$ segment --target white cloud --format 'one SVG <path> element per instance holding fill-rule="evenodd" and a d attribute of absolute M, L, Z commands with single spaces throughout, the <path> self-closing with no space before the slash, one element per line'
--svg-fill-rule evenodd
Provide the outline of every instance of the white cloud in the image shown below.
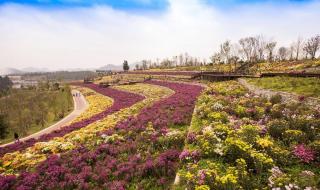
<path fill-rule="evenodd" d="M 320 32 L 319 17 L 320 19 L 320 5 L 319 1 L 302 6 L 282 6 L 270 4 L 261 4 L 249 5 L 222 10 L 205 4 L 198 0 L 171 0 L 168 9 L 163 12 L 155 12 L 135 13 L 116 10 L 106 6 L 99 6 L 88 8 L 58 9 L 43 9 L 11 4 L 0 7 L 0 68 L 11 67 L 21 68 L 30 66 L 37 67 L 47 67 L 52 69 L 63 68 L 73 68 L 80 67 L 84 68 L 97 67 L 108 64 L 121 64 L 124 59 L 134 62 L 145 58 L 150 59 L 169 57 L 185 52 L 201 58 L 208 58 L 221 42 L 227 39 L 235 41 L 244 36 L 263 34 L 269 37 L 273 37 L 284 45 L 288 45 L 300 35 L 307 37 Z"/>

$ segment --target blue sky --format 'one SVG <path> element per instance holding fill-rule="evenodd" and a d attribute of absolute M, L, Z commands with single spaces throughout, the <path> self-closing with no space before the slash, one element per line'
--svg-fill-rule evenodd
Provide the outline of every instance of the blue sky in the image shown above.
<path fill-rule="evenodd" d="M 164 10 L 168 7 L 169 3 L 167 0 L 0 0 L 0 4 L 13 3 L 27 5 L 42 7 L 53 7 L 57 8 L 62 7 L 87 7 L 95 5 L 105 5 L 110 6 L 116 9 L 129 10 L 135 9 L 142 10 Z M 281 5 L 301 3 L 307 3 L 313 0 L 201 0 L 209 5 L 221 8 L 232 7 L 240 5 L 246 5 L 264 3 L 271 3 Z"/>
<path fill-rule="evenodd" d="M 166 0 L 0 0 L 1 5 L 2 4 L 9 3 L 14 3 L 28 5 L 36 6 L 53 7 L 86 7 L 96 5 L 106 5 L 119 9 L 148 9 L 146 10 L 153 9 L 163 9 L 167 7 L 168 3 Z"/>
<path fill-rule="evenodd" d="M 35 67 L 54 69 L 100 67 L 107 64 L 122 64 L 123 60 L 133 63 L 146 59 L 155 60 L 159 58 L 168 58 L 187 52 L 201 60 L 209 58 L 225 40 L 229 40 L 233 43 L 237 43 L 240 38 L 251 36 L 262 35 L 268 40 L 274 40 L 278 42 L 277 48 L 284 46 L 288 47 L 300 36 L 305 39 L 320 33 L 319 21 L 320 15 L 320 0 L 301 1 L 293 0 L 168 0 L 63 0 L 58 1 L 48 0 L 0 0 L 0 68 L 12 67 L 16 68 Z"/>

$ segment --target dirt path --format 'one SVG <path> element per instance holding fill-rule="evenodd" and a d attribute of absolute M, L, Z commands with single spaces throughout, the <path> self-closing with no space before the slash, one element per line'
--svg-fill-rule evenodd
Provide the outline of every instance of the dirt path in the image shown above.
<path fill-rule="evenodd" d="M 291 101 L 295 101 L 295 102 L 299 101 L 299 99 L 300 95 L 293 93 L 278 91 L 276 91 L 268 89 L 263 89 L 249 83 L 244 79 L 238 79 L 239 83 L 255 94 L 264 96 L 268 98 L 269 98 L 275 95 L 281 95 L 283 99 L 283 102 Z M 316 108 L 320 108 L 320 99 L 311 97 L 306 97 L 305 100 L 304 100 L 307 105 L 312 106 Z"/>
<path fill-rule="evenodd" d="M 74 105 L 74 110 L 68 115 L 61 120 L 54 124 L 40 131 L 30 135 L 26 137 L 21 138 L 20 141 L 25 141 L 32 138 L 37 138 L 42 135 L 45 134 L 51 133 L 53 131 L 61 128 L 66 125 L 73 120 L 87 109 L 89 105 L 81 93 L 80 96 L 74 97 L 76 96 L 73 97 Z M 15 142 L 11 142 L 6 144 L 0 145 L 0 147 L 3 147 L 13 143 Z M 74 90 L 73 91 L 72 89 L 72 94 L 79 93 L 81 92 Z"/>

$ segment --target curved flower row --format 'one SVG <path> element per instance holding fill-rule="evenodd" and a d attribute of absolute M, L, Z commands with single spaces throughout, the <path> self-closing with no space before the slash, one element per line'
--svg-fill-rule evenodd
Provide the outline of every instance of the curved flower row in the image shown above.
<path fill-rule="evenodd" d="M 81 93 L 85 98 L 89 105 L 89 107 L 81 114 L 75 119 L 70 122 L 70 124 L 82 121 L 91 117 L 97 114 L 102 112 L 111 106 L 112 106 L 113 102 L 113 99 L 109 97 L 96 92 L 95 91 L 88 88 L 81 87 L 79 86 L 72 87 L 81 92 Z"/>
<path fill-rule="evenodd" d="M 180 155 L 182 166 L 178 173 L 180 181 L 179 188 L 188 189 L 293 189 L 316 189 L 320 187 L 320 172 L 319 168 L 320 156 L 320 110 L 315 110 L 301 103 L 282 103 L 280 96 L 274 96 L 269 100 L 250 93 L 236 81 L 212 83 L 206 92 L 200 97 L 195 110 L 190 130 L 187 138 L 185 150 Z"/>
<path fill-rule="evenodd" d="M 0 148 L 0 157 L 7 153 L 17 151 L 23 150 L 34 145 L 35 143 L 48 141 L 56 137 L 61 137 L 75 130 L 77 130 L 103 118 L 108 115 L 117 111 L 123 108 L 129 107 L 145 98 L 139 95 L 113 89 L 109 88 L 101 88 L 97 85 L 93 84 L 77 84 L 80 86 L 87 87 L 97 92 L 109 97 L 113 99 L 114 101 L 113 105 L 102 112 L 95 115 L 91 117 L 64 127 L 51 133 L 40 136 L 38 139 L 29 139 L 23 142 L 13 144 Z"/>
<path fill-rule="evenodd" d="M 120 89 L 126 89 L 129 91 L 136 93 L 140 93 L 148 97 L 143 101 L 138 103 L 126 109 L 122 109 L 116 113 L 112 114 L 101 120 L 97 122 L 91 124 L 85 127 L 67 134 L 63 137 L 55 138 L 47 142 L 39 142 L 22 152 L 16 152 L 9 154 L 7 154 L 1 159 L 2 167 L 4 167 L 2 172 L 9 174 L 21 170 L 30 169 L 36 164 L 46 159 L 49 155 L 54 154 L 65 152 L 71 150 L 75 148 L 80 144 L 87 144 L 90 146 L 94 145 L 100 142 L 100 140 L 96 138 L 96 134 L 101 131 L 113 126 L 118 122 L 122 120 L 131 115 L 138 113 L 141 108 L 145 106 L 150 104 L 156 100 L 160 99 L 164 95 L 169 95 L 173 92 L 170 90 L 165 88 L 161 88 L 153 85 L 139 84 L 128 87 L 117 87 Z"/>
<path fill-rule="evenodd" d="M 161 188 L 168 188 L 176 171 L 179 160 L 179 156 L 184 140 L 186 127 L 190 122 L 196 98 L 202 89 L 202 87 L 192 85 L 153 81 L 149 83 L 167 87 L 175 91 L 176 93 L 155 103 L 152 106 L 143 108 L 139 114 L 117 124 L 114 128 L 110 128 L 101 134 L 100 140 L 102 141 L 95 146 L 87 147 L 83 146 L 72 151 L 58 156 L 52 156 L 47 160 L 40 164 L 34 172 L 23 173 L 19 177 L 11 176 L 1 177 L 0 184 L 7 189 L 87 189 L 148 189 L 156 187 Z"/>

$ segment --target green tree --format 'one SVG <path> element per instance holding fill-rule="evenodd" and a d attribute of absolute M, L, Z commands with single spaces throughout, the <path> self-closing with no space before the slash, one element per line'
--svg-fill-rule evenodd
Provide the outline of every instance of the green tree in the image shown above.
<path fill-rule="evenodd" d="M 129 65 L 127 61 L 128 60 L 124 60 L 123 66 L 123 70 L 126 71 L 127 71 L 131 68 L 129 68 Z"/>
<path fill-rule="evenodd" d="M 11 80 L 6 76 L 7 77 L 1 77 L 0 75 L 0 96 L 2 95 L 6 95 L 10 88 L 11 88 L 13 84 Z"/>
<path fill-rule="evenodd" d="M 6 138 L 6 137 L 8 133 L 8 128 L 9 126 L 5 115 L 0 115 L 0 139 L 2 139 Z"/>
<path fill-rule="evenodd" d="M 58 84 L 57 82 L 53 84 L 52 87 L 53 90 L 59 90 L 60 88 L 59 82 Z"/>

